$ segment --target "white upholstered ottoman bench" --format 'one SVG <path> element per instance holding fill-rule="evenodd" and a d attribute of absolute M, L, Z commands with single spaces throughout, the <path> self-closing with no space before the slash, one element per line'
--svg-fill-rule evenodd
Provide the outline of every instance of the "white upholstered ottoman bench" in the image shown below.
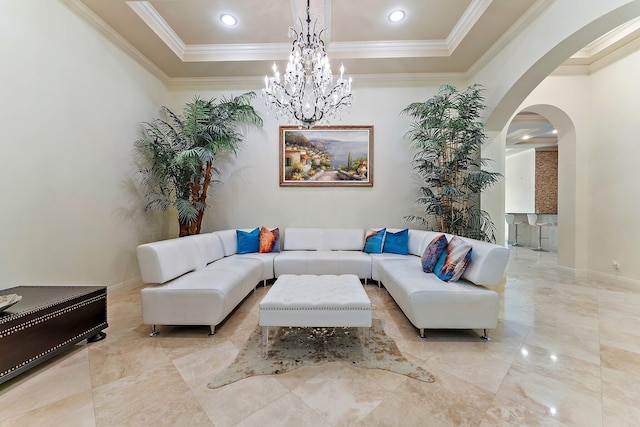
<path fill-rule="evenodd" d="M 268 347 L 269 327 L 347 327 L 370 328 L 372 323 L 371 310 L 371 303 L 358 277 L 352 274 L 340 275 L 290 275 L 286 274 L 279 277 L 259 304 L 259 324 L 262 328 L 263 343 L 265 347 L 265 355 L 268 355 Z M 361 337 L 363 332 L 361 328 Z"/>

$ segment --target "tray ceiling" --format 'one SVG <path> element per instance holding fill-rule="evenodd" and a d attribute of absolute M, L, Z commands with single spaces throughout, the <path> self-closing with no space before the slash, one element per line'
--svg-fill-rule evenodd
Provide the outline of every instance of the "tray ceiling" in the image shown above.
<path fill-rule="evenodd" d="M 265 76 L 274 61 L 284 62 L 288 57 L 292 40 L 288 36 L 288 29 L 306 15 L 306 0 L 152 0 L 146 1 L 108 0 L 66 0 L 75 10 L 165 79 L 214 78 L 231 78 L 249 76 Z M 327 29 L 325 39 L 334 70 L 343 62 L 348 75 L 392 73 L 458 73 L 462 76 L 520 29 L 527 19 L 548 4 L 548 0 L 403 0 L 392 2 L 385 0 L 311 0 L 312 20 L 318 19 L 319 27 Z M 386 17 L 394 9 L 403 9 L 407 17 L 400 23 L 391 23 Z M 224 27 L 219 18 L 225 12 L 237 17 L 238 23 L 232 27 Z M 581 65 L 602 50 L 592 50 L 578 57 Z"/>

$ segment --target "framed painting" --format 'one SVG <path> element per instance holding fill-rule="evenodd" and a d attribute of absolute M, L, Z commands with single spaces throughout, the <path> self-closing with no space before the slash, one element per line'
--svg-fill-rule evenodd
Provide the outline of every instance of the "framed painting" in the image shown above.
<path fill-rule="evenodd" d="M 280 126 L 279 147 L 280 152 L 279 156 L 280 186 L 333 187 L 337 186 L 360 187 L 368 187 L 373 186 L 373 126 L 319 126 L 308 129 L 302 129 L 296 126 Z"/>

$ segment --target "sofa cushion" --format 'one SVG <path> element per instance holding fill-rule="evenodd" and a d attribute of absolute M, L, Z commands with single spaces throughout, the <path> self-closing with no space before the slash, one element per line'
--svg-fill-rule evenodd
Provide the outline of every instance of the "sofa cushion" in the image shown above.
<path fill-rule="evenodd" d="M 137 256 L 142 279 L 143 283 L 164 283 L 186 273 L 202 267 L 202 259 L 200 251 L 194 239 L 190 239 L 183 237 L 139 245 L 137 248 Z"/>
<path fill-rule="evenodd" d="M 236 230 L 237 240 L 237 254 L 244 254 L 248 253 L 259 252 L 260 246 L 260 228 L 256 227 L 253 231 L 248 232 L 241 230 Z"/>
<path fill-rule="evenodd" d="M 364 245 L 362 249 L 363 252 L 377 254 L 382 253 L 383 242 L 385 235 L 387 229 L 383 228 L 378 230 L 368 230 L 365 236 Z"/>
<path fill-rule="evenodd" d="M 270 230 L 262 226 L 260 230 L 259 241 L 259 253 L 265 253 L 278 252 L 279 250 L 278 243 L 279 245 L 279 229 L 277 228 Z"/>
<path fill-rule="evenodd" d="M 371 261 L 371 279 L 378 281 L 380 280 L 379 270 L 381 262 L 388 260 L 407 260 L 413 263 L 419 267 L 420 263 L 420 258 L 416 256 L 411 255 L 411 256 L 402 255 L 386 252 L 378 254 L 369 254 Z"/>
<path fill-rule="evenodd" d="M 471 239 L 465 239 L 473 245 L 473 253 L 470 261 L 462 277 L 467 280 L 479 285 L 498 285 L 502 281 L 509 257 L 509 249 L 503 246 Z"/>
<path fill-rule="evenodd" d="M 275 277 L 285 274 L 314 274 L 318 275 L 331 274 L 355 274 L 364 279 L 369 278 L 371 274 L 371 257 L 367 254 L 360 251 L 283 251 L 274 258 L 274 271 Z"/>
<path fill-rule="evenodd" d="M 323 246 L 324 233 L 324 229 L 318 228 L 286 228 L 284 234 L 284 249 L 296 251 L 303 250 L 321 250 Z"/>
<path fill-rule="evenodd" d="M 460 279 L 470 261 L 472 254 L 472 246 L 457 236 L 454 236 L 449 242 L 445 250 L 441 255 L 434 269 L 435 274 L 442 280 L 446 282 L 454 282 Z"/>
<path fill-rule="evenodd" d="M 321 250 L 332 251 L 360 251 L 364 243 L 364 229 L 348 228 L 328 228 L 324 230 L 323 243 Z"/>
<path fill-rule="evenodd" d="M 347 250 L 361 250 L 363 246 L 364 232 L 362 229 L 345 228 L 346 229 L 332 228 L 287 228 L 284 232 L 284 250 L 301 250 L 324 251 Z"/>
<path fill-rule="evenodd" d="M 402 255 L 408 255 L 408 228 L 397 232 L 386 231 L 384 239 L 383 252 L 394 253 Z"/>
<path fill-rule="evenodd" d="M 424 251 L 421 258 L 422 268 L 425 273 L 433 273 L 436 265 L 440 257 L 445 250 L 448 244 L 446 236 L 442 234 L 433 239 L 427 246 Z"/>
<path fill-rule="evenodd" d="M 235 229 L 228 229 L 226 230 L 216 231 L 212 233 L 218 236 L 221 241 L 225 256 L 233 255 L 237 253 L 237 233 Z"/>
<path fill-rule="evenodd" d="M 423 273 L 419 262 L 420 258 L 415 257 L 416 263 L 412 262 L 411 258 L 406 256 L 404 260 L 387 259 L 382 261 L 379 268 L 381 280 L 387 290 L 404 313 L 414 326 L 421 328 L 465 329 L 470 328 L 495 328 L 498 320 L 499 306 L 499 294 L 485 287 L 469 283 L 463 280 L 456 282 L 444 283 L 433 274 L 427 274 Z"/>

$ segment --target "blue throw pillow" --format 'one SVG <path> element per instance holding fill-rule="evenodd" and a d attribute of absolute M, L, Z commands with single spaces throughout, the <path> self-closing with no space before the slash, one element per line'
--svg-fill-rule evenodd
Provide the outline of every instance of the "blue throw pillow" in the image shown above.
<path fill-rule="evenodd" d="M 434 269 L 435 274 L 442 280 L 446 282 L 451 282 L 459 280 L 467 267 L 471 259 L 472 250 L 472 246 L 456 236 L 454 236 L 449 243 L 446 250 L 441 255 Z"/>
<path fill-rule="evenodd" d="M 240 254 L 252 253 L 259 252 L 260 246 L 260 228 L 258 227 L 250 232 L 240 230 L 236 230 L 237 238 L 237 253 Z"/>
<path fill-rule="evenodd" d="M 364 252 L 369 253 L 381 253 L 384 236 L 385 236 L 386 228 L 375 231 L 369 231 L 365 237 L 365 243 L 363 249 Z"/>
<path fill-rule="evenodd" d="M 435 267 L 443 252 L 445 252 L 448 244 L 447 238 L 443 233 L 433 239 L 427 246 L 424 251 L 422 255 L 421 260 L 422 268 L 425 273 L 433 273 Z"/>
<path fill-rule="evenodd" d="M 390 232 L 386 232 L 384 243 L 383 252 L 400 254 L 401 255 L 408 255 L 408 229 L 405 229 L 394 233 Z"/>

